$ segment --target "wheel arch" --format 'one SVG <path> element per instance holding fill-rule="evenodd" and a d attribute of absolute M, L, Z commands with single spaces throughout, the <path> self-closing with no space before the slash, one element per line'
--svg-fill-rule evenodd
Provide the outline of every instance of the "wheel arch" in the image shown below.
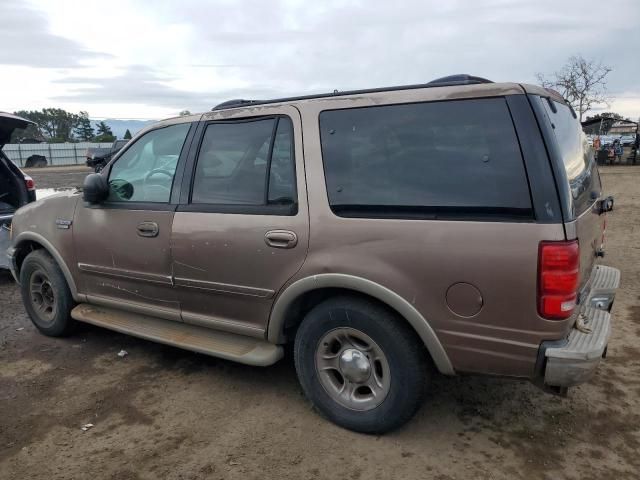
<path fill-rule="evenodd" d="M 310 276 L 296 281 L 287 287 L 278 297 L 272 309 L 267 330 L 267 339 L 273 343 L 286 343 L 285 328 L 291 324 L 292 318 L 297 325 L 301 319 L 294 317 L 304 303 L 310 302 L 315 305 L 326 297 L 339 293 L 347 293 L 351 292 L 374 299 L 394 311 L 410 324 L 413 329 L 423 342 L 439 371 L 447 375 L 454 375 L 455 372 L 446 352 L 435 333 L 427 321 L 409 302 L 393 291 L 379 284 L 363 278 L 344 274 L 329 273 Z"/>
<path fill-rule="evenodd" d="M 19 235 L 15 241 L 14 253 L 16 273 L 15 271 L 16 280 L 19 280 L 20 272 L 23 261 L 30 252 L 40 249 L 45 250 L 56 262 L 60 268 L 70 289 L 73 299 L 77 302 L 83 301 L 82 296 L 78 292 L 74 279 L 69 268 L 61 255 L 53 245 L 41 235 L 31 232 L 24 232 Z"/>

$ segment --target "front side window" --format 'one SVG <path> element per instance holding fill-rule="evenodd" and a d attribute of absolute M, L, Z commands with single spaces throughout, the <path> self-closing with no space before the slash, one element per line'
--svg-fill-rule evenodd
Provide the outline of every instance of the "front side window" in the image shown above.
<path fill-rule="evenodd" d="M 432 218 L 461 215 L 472 216 L 513 215 L 531 218 L 532 210 L 527 179 L 514 127 L 504 98 L 407 104 L 325 111 L 320 114 L 322 153 L 329 201 L 333 212 L 343 216 L 423 217 Z"/>
<path fill-rule="evenodd" d="M 284 116 L 231 122 L 214 122 L 207 126 L 199 152 L 194 176 L 191 203 L 204 205 L 249 206 L 292 205 L 296 203 L 295 184 L 295 161 L 293 153 L 293 133 L 291 121 Z"/>
<path fill-rule="evenodd" d="M 150 131 L 141 137 L 116 160 L 109 174 L 110 193 L 107 201 L 118 202 L 142 202 L 165 203 L 170 202 L 171 190 L 178 160 L 191 124 L 183 123 Z"/>

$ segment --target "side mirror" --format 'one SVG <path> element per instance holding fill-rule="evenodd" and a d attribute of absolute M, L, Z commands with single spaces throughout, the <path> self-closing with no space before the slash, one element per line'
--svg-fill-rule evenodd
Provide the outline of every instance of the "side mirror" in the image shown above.
<path fill-rule="evenodd" d="M 109 196 L 109 186 L 106 177 L 100 174 L 94 173 L 89 175 L 84 179 L 83 192 L 83 199 L 90 204 L 97 204 L 103 202 Z"/>

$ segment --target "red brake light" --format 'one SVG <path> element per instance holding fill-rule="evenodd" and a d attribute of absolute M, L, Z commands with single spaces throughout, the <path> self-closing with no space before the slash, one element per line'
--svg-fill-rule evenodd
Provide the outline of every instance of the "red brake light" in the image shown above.
<path fill-rule="evenodd" d="M 538 308 L 540 316 L 550 319 L 565 319 L 571 316 L 576 306 L 579 275 L 579 245 L 577 241 L 570 241 L 548 242 L 540 242 L 539 257 L 538 300 Z"/>
<path fill-rule="evenodd" d="M 34 180 L 30 177 L 29 176 L 25 176 L 25 185 L 28 190 L 31 191 L 35 190 L 35 184 Z"/>

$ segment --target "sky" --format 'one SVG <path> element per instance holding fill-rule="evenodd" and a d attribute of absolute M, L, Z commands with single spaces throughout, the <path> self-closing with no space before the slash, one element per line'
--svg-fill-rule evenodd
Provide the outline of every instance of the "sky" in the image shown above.
<path fill-rule="evenodd" d="M 467 73 L 495 80 L 536 83 L 536 72 L 550 73 L 560 69 L 570 56 L 578 54 L 605 64 L 614 69 L 607 78 L 611 104 L 599 110 L 615 111 L 636 120 L 640 114 L 640 0 L 593 1 L 589 0 L 406 0 L 311 1 L 287 0 L 184 0 L 176 1 L 94 0 L 0 0 L 0 112 L 58 107 L 74 112 L 87 111 L 92 118 L 160 119 L 176 115 L 180 110 L 207 111 L 220 102 L 235 98 L 261 99 L 340 90 L 423 83 L 448 74 Z"/>

